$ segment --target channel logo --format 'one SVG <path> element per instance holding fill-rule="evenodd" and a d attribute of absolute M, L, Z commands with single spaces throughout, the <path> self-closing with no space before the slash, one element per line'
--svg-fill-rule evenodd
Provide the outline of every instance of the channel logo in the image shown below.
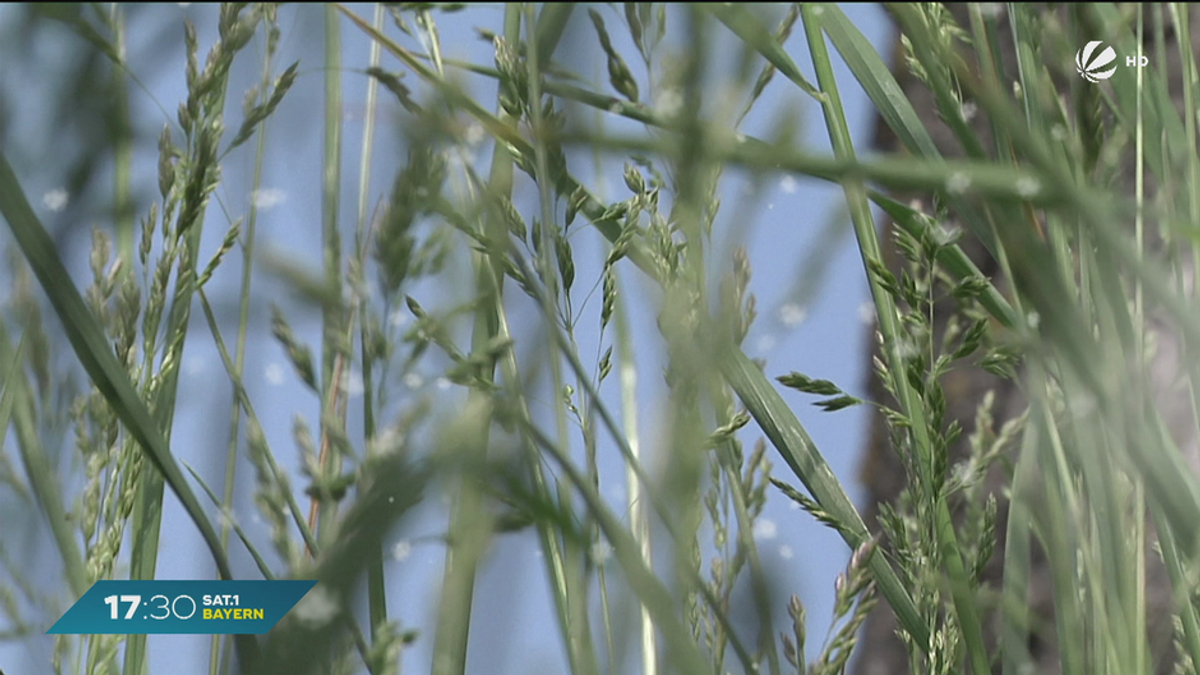
<path fill-rule="evenodd" d="M 1076 53 L 1075 62 L 1077 72 L 1089 82 L 1096 83 L 1109 78 L 1115 73 L 1118 64 L 1116 63 L 1117 55 L 1112 46 L 1106 46 L 1097 53 L 1097 49 L 1104 44 L 1100 41 L 1090 41 L 1080 50 Z"/>

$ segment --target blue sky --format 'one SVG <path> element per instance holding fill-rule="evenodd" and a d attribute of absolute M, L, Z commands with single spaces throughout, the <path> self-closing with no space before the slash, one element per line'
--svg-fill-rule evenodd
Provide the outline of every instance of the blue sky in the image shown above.
<path fill-rule="evenodd" d="M 722 210 L 716 225 L 719 243 L 743 242 L 749 254 L 760 315 L 745 344 L 750 356 L 766 358 L 770 377 L 793 370 L 835 381 L 852 393 L 863 393 L 866 326 L 870 314 L 863 272 L 837 187 L 785 175 L 767 176 L 757 199 L 749 199 L 747 177 L 730 170 L 721 181 Z M 224 214 L 243 215 L 253 201 L 260 206 L 259 237 L 271 250 L 306 264 L 318 265 L 321 163 L 322 15 L 318 7 L 289 5 L 280 9 L 284 37 L 279 64 L 300 60 L 300 77 L 268 127 L 268 158 L 261 191 L 249 192 L 253 152 L 235 153 L 223 164 L 224 183 L 208 216 L 202 260 L 218 247 L 228 222 Z M 479 579 L 468 667 L 471 673 L 559 672 L 565 668 L 535 537 L 530 534 L 497 538 Z M 71 224 L 107 226 L 89 194 L 73 195 L 63 189 L 66 155 L 45 151 L 65 143 L 44 113 L 54 92 L 47 86 L 66 65 L 54 41 L 35 43 L 37 69 L 0 71 L 0 98 L 13 95 L 5 148 L 39 213 L 51 228 Z M 132 106 L 139 131 L 147 140 L 135 156 L 135 189 L 141 214 L 155 191 L 155 138 L 183 95 L 182 17 L 197 23 L 202 56 L 216 36 L 213 6 L 168 4 L 129 9 L 129 61 L 145 88 L 133 88 Z M 268 329 L 268 302 L 280 302 L 301 337 L 316 345 L 320 337 L 319 316 L 292 303 L 282 284 L 261 271 L 255 277 L 254 327 L 248 353 L 247 384 L 273 448 L 296 469 L 291 433 L 293 416 L 317 420 L 317 401 L 306 394 Z M 783 589 L 799 594 L 808 608 L 810 635 L 823 637 L 831 609 L 833 579 L 849 557 L 840 539 L 774 493 L 754 535 Z M 230 391 L 199 309 L 183 364 L 180 406 L 171 443 L 179 458 L 216 483 L 221 472 L 227 432 Z M 421 516 L 389 540 L 389 609 L 423 634 L 405 658 L 405 672 L 427 672 L 443 547 L 427 540 L 444 529 L 444 512 L 436 496 Z M 855 468 L 865 432 L 865 409 L 820 414 L 808 397 L 782 392 L 856 502 L 862 501 Z M 636 327 L 645 448 L 654 467 L 655 405 L 662 400 L 661 360 L 650 287 L 630 272 L 622 280 Z M 812 151 L 829 151 L 824 125 L 814 103 L 778 76 L 742 130 L 763 137 L 787 113 L 799 120 L 798 143 Z M 159 566 L 161 578 L 209 578 L 213 571 L 199 538 L 173 497 L 168 496 Z M 500 30 L 502 6 L 486 5 L 438 18 L 445 56 L 491 65 L 491 45 L 475 37 L 474 26 Z M 342 221 L 350 229 L 354 221 L 366 78 L 346 73 Z M 194 636 L 151 636 L 151 673 L 206 673 L 208 639 Z M 556 58 L 601 88 L 608 81 L 586 13 L 577 10 Z M 0 645 L 0 666 L 10 674 L 47 672 L 48 638 Z M 856 143 L 863 148 L 869 140 L 872 110 L 847 70 L 838 62 L 836 71 Z M 872 43 L 890 55 L 890 30 L 878 5 L 848 4 L 842 8 Z M 432 367 L 396 381 L 397 390 L 451 401 L 462 395 Z M 583 232 L 571 241 L 579 258 L 576 289 L 588 289 L 598 274 L 603 254 L 596 234 Z M 54 589 L 53 551 L 40 523 L 32 520 L 15 529 L 28 552 L 49 562 L 34 576 Z M 381 128 L 370 203 L 385 195 L 394 169 L 385 157 L 399 155 L 394 134 Z M 230 118 L 237 120 L 242 93 L 257 78 L 258 41 L 236 71 L 230 94 Z M 343 62 L 349 69 L 366 66 L 369 45 L 356 28 L 343 24 Z M 602 461 L 603 493 L 617 505 L 625 494 L 620 464 L 613 458 Z M 599 193 L 621 199 L 620 161 L 601 165 Z M 633 54 L 619 13 L 599 4 L 618 50 Z M 251 534 L 265 543 L 269 533 L 245 498 L 236 515 Z M 810 59 L 800 25 L 785 46 L 804 72 L 811 77 Z M 87 245 L 83 237 L 67 253 L 81 287 L 86 276 Z M 411 292 L 428 305 L 463 289 L 420 286 Z M 235 297 L 238 272 L 217 276 L 210 295 Z M 583 324 L 579 336 L 582 355 L 597 351 L 595 322 Z M 515 202 L 527 215 L 535 209 L 531 184 L 518 182 Z M 716 42 L 713 64 L 735 55 L 733 40 L 726 35 Z M 0 5 L 0 35 L 11 29 L 17 9 Z M 610 114 L 599 121 L 614 130 L 637 130 Z M 488 160 L 490 147 L 468 148 L 467 161 Z M 242 468 L 239 492 L 251 492 L 249 466 Z M 253 573 L 245 555 L 234 555 L 245 575 Z M 75 46 L 79 40 L 63 31 L 53 37 Z M 494 90 L 477 84 L 482 100 L 493 100 Z M 786 466 L 776 461 L 775 475 L 788 479 Z M 354 5 L 358 14 L 370 18 L 371 6 Z M 636 76 L 644 83 L 642 64 L 630 62 Z M 577 162 L 586 182 L 590 159 Z M 777 622 L 783 618 L 785 596 L 778 601 Z M 63 469 L 67 479 L 80 473 L 76 466 Z M 598 315 L 594 299 L 582 312 Z"/>

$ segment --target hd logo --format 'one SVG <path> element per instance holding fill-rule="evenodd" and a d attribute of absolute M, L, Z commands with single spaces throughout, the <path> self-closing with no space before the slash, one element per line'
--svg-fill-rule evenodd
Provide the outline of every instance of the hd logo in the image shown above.
<path fill-rule="evenodd" d="M 1075 63 L 1077 71 L 1085 80 L 1095 83 L 1108 79 L 1113 76 L 1118 66 L 1116 53 L 1112 46 L 1103 46 L 1102 41 L 1091 41 L 1075 54 Z M 1145 67 L 1148 63 L 1148 58 L 1144 56 L 1127 56 L 1124 63 L 1128 67 Z"/>

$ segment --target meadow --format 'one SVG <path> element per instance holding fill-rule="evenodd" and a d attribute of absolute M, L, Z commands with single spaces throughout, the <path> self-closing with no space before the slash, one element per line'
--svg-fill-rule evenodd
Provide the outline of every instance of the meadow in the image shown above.
<path fill-rule="evenodd" d="M 503 4 L 477 32 L 492 58 L 472 63 L 449 57 L 441 32 L 465 8 L 444 2 L 304 8 L 229 2 L 204 27 L 181 21 L 161 39 L 184 42 L 186 92 L 159 107 L 157 139 L 138 139 L 129 120 L 138 80 L 122 5 L 30 6 L 10 15 L 36 56 L 38 35 L 68 36 L 81 51 L 55 115 L 75 126 L 71 195 L 97 194 L 89 231 L 47 225 L 50 194 L 34 198 L 8 156 L 16 141 L 0 146 L 5 291 L 0 296 L 0 517 L 44 530 L 57 566 L 48 585 L 17 537 L 0 539 L 0 632 L 14 643 L 46 631 L 32 616 L 62 610 L 99 579 L 155 579 L 163 554 L 186 536 L 202 543 L 214 578 L 317 579 L 322 612 L 303 604 L 266 636 L 213 636 L 202 668 L 209 673 L 400 673 L 404 652 L 423 642 L 435 675 L 489 672 L 488 655 L 470 651 L 476 586 L 500 539 L 532 532 L 552 609 L 546 623 L 571 673 L 845 673 L 868 614 L 879 605 L 893 612 L 912 673 L 1188 673 L 1200 657 L 1196 395 L 1200 364 L 1187 355 L 1200 338 L 1191 285 L 1200 211 L 1196 69 L 1188 5 L 1084 4 L 1053 13 L 1025 4 L 971 3 L 961 24 L 939 4 L 887 4 L 901 36 L 900 63 L 890 64 L 836 4 Z M 756 261 L 735 244 L 752 205 L 722 203 L 717 188 L 734 173 L 756 185 L 782 177 L 835 184 L 876 319 L 874 371 L 889 398 L 866 401 L 855 384 L 785 371 L 753 357 L 744 343 L 759 313 L 750 284 Z M 829 416 L 861 405 L 884 417 L 906 489 L 868 523 L 781 392 L 799 390 Z M 836 534 L 850 558 L 834 585 L 833 619 L 823 636 L 795 592 L 774 582 L 753 532 L 771 494 Z M 320 210 L 283 252 L 258 248 L 258 212 L 277 200 L 261 178 L 267 158 L 304 142 L 276 121 L 290 109 L 320 121 Z M 389 601 L 391 534 L 431 508 L 446 511 L 436 612 L 429 626 L 405 624 Z M 183 368 L 197 342 L 218 354 L 225 407 L 190 432 L 220 449 L 216 474 L 179 460 Z M 49 673 L 151 673 L 147 635 L 57 636 Z M 268 331 L 285 358 L 298 405 L 289 428 L 266 425 L 259 413 L 279 396 L 249 383 L 248 334 Z M 787 88 L 815 103 L 830 150 L 801 147 L 786 116 L 765 136 L 740 130 L 768 90 Z M 967 428 L 947 416 L 946 377 L 973 368 L 1010 382 L 1021 392 L 1020 410 L 996 410 L 985 396 Z M 851 138 L 840 88 L 860 87 L 900 145 L 896 152 L 876 153 Z M 1075 71 L 1080 46 L 1102 36 L 1123 64 L 1097 83 Z M 278 58 L 298 15 L 322 30 L 303 65 Z M 909 69 L 932 98 L 937 120 L 915 108 L 891 67 Z M 367 84 L 358 139 L 346 134 L 348 80 Z M 563 66 L 585 40 L 603 64 L 599 79 Z M 373 44 L 368 62 L 347 62 L 340 41 L 351 33 Z M 411 392 L 430 371 L 453 399 Z M 321 82 L 320 100 L 290 98 L 298 79 Z M 248 185 L 226 185 L 234 157 L 249 164 Z M 739 45 L 733 64 L 711 58 L 719 38 Z M 968 252 L 983 248 L 1001 273 L 987 276 Z M 494 98 L 473 96 L 467 77 L 495 83 Z M 638 392 L 647 380 L 664 383 L 652 408 Z M 1015 45 L 1016 69 L 1004 67 L 1001 38 Z M 650 297 L 652 314 L 629 311 L 633 295 Z M 710 87 L 714 70 L 733 73 L 723 90 Z M 930 133 L 934 124 L 950 135 L 953 154 Z M 86 260 L 65 242 L 89 236 Z M 618 504 L 604 490 L 613 479 L 625 484 Z M 244 208 L 222 197 L 230 193 L 255 195 Z M 173 508 L 185 526 L 163 528 Z M 638 352 L 662 354 L 648 370 Z M 834 77 L 835 59 L 854 79 Z M 799 42 L 812 63 L 795 62 Z"/>

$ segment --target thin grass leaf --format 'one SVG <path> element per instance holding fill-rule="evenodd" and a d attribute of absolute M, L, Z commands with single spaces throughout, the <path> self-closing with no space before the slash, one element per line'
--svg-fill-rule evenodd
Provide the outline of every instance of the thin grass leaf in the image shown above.
<path fill-rule="evenodd" d="M 12 419 L 12 415 L 16 399 L 17 377 L 24 377 L 20 370 L 28 335 L 24 334 L 13 353 L 6 368 L 0 374 L 0 439 L 6 434 Z M 22 500 L 28 500 L 30 496 L 27 490 L 14 473 L 8 463 L 7 454 L 0 453 L 0 482 L 8 483 Z M 5 344 L 8 338 L 3 338 Z"/>
<path fill-rule="evenodd" d="M 1183 626 L 1184 637 L 1183 644 L 1193 663 L 1200 663 L 1200 621 L 1195 603 L 1186 599 L 1192 591 L 1189 578 L 1178 548 L 1172 527 L 1156 511 L 1155 520 L 1159 535 L 1159 542 L 1168 573 L 1177 597 L 1177 606 Z"/>
<path fill-rule="evenodd" d="M 269 566 L 259 553 L 257 548 L 230 513 L 222 517 L 227 519 L 232 529 L 246 548 L 265 579 L 270 580 L 275 578 Z M 212 489 L 207 485 L 196 471 L 185 462 L 184 466 L 214 505 L 218 508 L 224 510 L 222 502 Z"/>
<path fill-rule="evenodd" d="M 201 306 L 227 375 L 232 383 L 235 397 L 246 414 L 251 429 L 262 429 L 261 424 L 244 386 L 241 371 L 231 358 L 218 327 L 215 315 L 204 291 L 200 290 L 199 294 L 201 301 Z M 288 489 L 286 496 L 289 512 L 309 551 L 319 554 L 320 548 L 312 532 L 308 527 L 292 491 Z M 269 451 L 264 453 L 273 480 L 283 484 L 285 475 L 274 459 L 274 454 Z"/>
<path fill-rule="evenodd" d="M 486 517 L 482 510 L 482 491 L 476 481 L 467 477 L 456 486 L 458 492 L 449 526 L 452 548 L 448 551 L 440 597 L 441 610 L 436 623 L 433 646 L 435 675 L 462 675 L 466 667 L 466 651 L 471 607 L 482 542 L 479 522 Z M 503 286 L 494 283 L 499 261 L 493 253 L 499 246 L 489 244 L 476 258 L 476 283 L 484 298 L 476 310 L 472 338 L 473 350 L 505 335 L 503 331 Z M 488 420 L 493 413 L 484 389 L 473 387 L 467 403 L 468 409 L 487 414 L 472 422 L 470 447 L 465 450 L 475 452 L 477 459 L 486 460 L 490 431 Z M 498 141 L 490 170 L 491 188 L 487 193 L 506 200 L 511 199 L 513 154 Z M 505 42 L 515 44 L 519 41 L 521 16 L 517 6 L 505 6 Z M 494 242 L 504 241 L 512 224 L 494 216 L 485 219 L 482 228 Z M 560 549 L 555 540 L 539 529 L 550 575 L 558 581 L 554 564 L 560 560 Z M 391 44 L 375 30 L 370 37 L 401 58 L 411 68 L 416 65 L 398 45 Z M 490 362 L 477 373 L 480 383 L 490 386 L 494 379 L 494 362 Z M 496 119 L 476 104 L 477 112 L 494 120 L 494 126 L 507 128 L 515 122 L 510 114 Z M 567 634 L 569 622 L 561 607 L 561 594 L 555 594 L 559 630 Z M 413 68 L 427 81 L 440 82 L 436 75 L 426 68 Z M 410 309 L 421 318 L 415 301 L 408 297 Z M 506 95 L 503 87 L 500 94 L 502 108 Z M 355 20 L 365 31 L 369 27 Z"/>
<path fill-rule="evenodd" d="M 749 412 L 792 470 L 813 496 L 822 509 L 842 524 L 838 531 L 853 550 L 871 538 L 866 526 L 826 462 L 792 412 L 755 364 L 743 353 L 731 347 L 725 350 L 718 366 Z M 895 612 L 900 625 L 924 651 L 928 648 L 929 634 L 911 598 L 885 556 L 872 556 L 869 566 L 881 592 Z"/>
<path fill-rule="evenodd" d="M 937 464 L 939 457 L 933 445 L 933 430 L 921 400 L 921 392 L 912 384 L 920 379 L 895 374 L 906 365 L 901 350 L 900 318 L 892 296 L 882 289 L 877 279 L 871 278 L 871 293 L 877 307 L 880 333 L 883 337 L 883 351 L 888 365 L 894 374 L 890 382 L 902 412 L 913 421 L 910 428 L 916 479 L 931 486 L 935 476 L 943 475 Z M 975 675 L 986 675 L 991 671 L 979 611 L 966 573 L 957 534 L 945 499 L 934 497 L 929 516 L 945 573 L 968 660 Z M 817 22 L 818 7 L 804 6 L 802 15 L 818 83 L 825 97 L 823 111 L 835 157 L 854 160 L 855 153 L 826 46 L 824 34 Z M 864 186 L 859 181 L 846 181 L 843 185 L 860 251 L 868 269 L 882 259 L 877 233 Z"/>
<path fill-rule="evenodd" d="M 1200 344 L 1200 323 L 1183 298 L 1173 291 L 1162 270 L 1154 268 L 1131 247 L 1119 224 L 1127 209 L 1114 208 L 1113 201 L 1094 194 L 1049 156 L 1043 146 L 1023 127 L 1007 96 L 979 82 L 965 67 L 955 72 L 968 92 L 1010 133 L 1015 147 L 1043 172 L 1047 187 L 1067 198 L 1063 208 L 1071 209 L 1089 228 L 1105 257 L 1126 269 L 1141 283 L 1148 300 L 1159 304 L 1170 314 L 1190 344 Z M 1061 352 L 1074 373 L 1098 399 L 1101 410 L 1115 413 L 1117 385 L 1106 387 L 1097 380 L 1092 365 L 1097 362 L 1092 339 L 1079 320 L 1051 256 L 1019 228 L 1000 229 L 1000 233 L 1012 238 L 1004 244 L 1012 254 L 1013 276 L 1018 288 L 1031 300 L 1042 319 L 1041 335 L 1059 345 L 1071 345 Z M 1182 551 L 1195 552 L 1200 541 L 1192 525 L 1200 519 L 1200 487 L 1178 453 L 1170 452 L 1157 443 L 1144 452 L 1125 452 L 1147 481 L 1147 494 L 1164 509 L 1164 515 L 1174 524 Z M 1128 321 L 1128 312 L 1117 312 L 1117 318 Z M 1101 281 L 1116 282 L 1113 277 Z"/>
<path fill-rule="evenodd" d="M 250 324 L 249 311 L 255 238 L 258 212 L 257 200 L 252 200 L 245 235 L 242 241 L 243 264 L 239 294 L 239 312 L 233 371 L 240 374 L 244 372 L 247 331 Z M 237 476 L 239 446 L 243 409 L 240 400 L 235 396 L 231 411 L 230 429 L 225 464 L 223 496 L 221 506 L 225 513 L 232 512 Z M 266 11 L 264 24 L 267 46 L 263 59 L 260 84 L 256 90 L 264 92 L 270 85 L 274 66 L 273 59 L 277 50 L 279 36 L 276 12 Z M 251 187 L 251 194 L 257 195 L 262 188 L 263 169 L 266 155 L 266 128 L 264 123 L 257 138 Z M 214 636 L 210 645 L 210 662 L 209 675 L 215 675 L 223 669 L 229 669 L 228 652 L 223 662 L 220 656 L 221 638 Z M 203 289 L 199 288 L 199 294 L 211 329 L 224 359 L 228 359 L 220 333 L 216 329 Z M 160 162 L 170 166 L 168 153 L 170 142 L 169 131 L 164 126 L 164 136 L 160 143 Z M 222 544 L 228 547 L 230 523 L 222 522 Z M 148 247 L 144 239 L 142 252 L 147 251 Z M 144 237 L 151 236 L 148 227 Z M 160 175 L 160 189 L 164 178 Z"/>
<path fill-rule="evenodd" d="M 203 537 L 223 579 L 233 579 L 228 560 L 216 533 L 170 452 L 167 442 L 107 343 L 104 333 L 85 304 L 54 247 L 53 242 L 32 210 L 6 157 L 0 151 L 0 210 L 62 322 L 69 340 L 86 372 L 178 498 Z M 248 635 L 238 640 L 239 659 L 246 668 L 257 658 L 257 643 Z"/>
<path fill-rule="evenodd" d="M 1030 627 L 1029 609 L 1026 601 L 1030 575 L 1031 514 L 1024 513 L 1027 506 L 1025 501 L 1032 493 L 1036 458 L 1030 444 L 1034 434 L 1025 435 L 1014 473 L 1013 490 L 1014 499 L 1010 508 L 1005 539 L 1002 618 L 1000 633 L 1002 675 L 1019 675 L 1032 666 L 1028 648 Z"/>
<path fill-rule="evenodd" d="M 79 596 L 86 592 L 88 579 L 83 557 L 80 552 L 76 532 L 69 522 L 64 506 L 65 502 L 54 470 L 47 461 L 48 456 L 38 436 L 32 396 L 16 354 L 24 348 L 12 349 L 3 321 L 0 318 L 0 361 L 10 361 L 13 365 L 4 378 L 4 393 L 16 437 L 18 453 L 35 500 L 45 516 L 64 564 L 64 573 L 71 591 Z M 0 426 L 0 438 L 4 435 L 9 426 Z"/>
<path fill-rule="evenodd" d="M 643 493 L 667 528 L 677 546 L 681 545 L 681 537 L 676 530 L 673 519 L 658 493 L 649 487 L 652 483 L 611 412 L 601 398 L 576 352 L 570 348 L 570 341 L 559 324 L 550 320 L 551 335 L 558 349 L 566 359 L 599 417 L 615 440 L 628 468 L 647 489 Z M 692 580 L 727 634 L 730 642 L 743 665 L 749 671 L 754 670 L 754 661 L 736 636 L 722 602 L 698 576 Z M 522 422 L 539 447 L 557 456 L 560 462 L 569 462 L 569 458 L 562 456 L 559 448 L 542 434 L 530 421 L 526 410 Z M 539 286 L 531 284 L 530 291 L 535 300 L 546 310 L 546 291 Z M 528 262 L 515 250 L 512 254 L 527 277 L 535 276 Z M 695 575 L 695 570 L 689 567 L 685 569 Z"/>
<path fill-rule="evenodd" d="M 576 3 L 544 3 L 537 18 L 535 33 L 535 42 L 539 57 L 543 63 L 549 63 L 564 33 L 568 22 L 576 6 Z"/>
<path fill-rule="evenodd" d="M 819 17 L 820 26 L 829 36 L 833 44 L 873 104 L 880 115 L 908 150 L 919 157 L 936 158 L 941 156 L 927 130 L 890 70 L 877 51 L 845 15 L 839 7 L 832 3 L 819 3 L 822 11 Z"/>
<path fill-rule="evenodd" d="M 682 672 L 695 673 L 709 672 L 706 661 L 675 613 L 674 602 L 660 580 L 647 568 L 641 557 L 639 544 L 609 509 L 590 482 L 550 440 L 544 437 L 536 427 L 529 425 L 529 431 L 539 438 L 539 442 L 549 453 L 584 500 L 590 513 L 595 517 L 605 537 L 609 541 L 630 585 L 635 591 L 661 631 L 672 657 L 680 666 Z"/>
<path fill-rule="evenodd" d="M 331 337 L 347 335 L 345 312 L 340 301 L 342 296 L 342 244 L 339 226 L 339 212 L 341 192 L 342 138 L 343 111 L 341 73 L 342 66 L 341 25 L 336 9 L 326 5 L 323 14 L 324 38 L 324 103 L 322 141 L 321 235 L 323 264 L 323 283 L 337 301 L 323 305 L 320 383 L 321 454 L 318 459 L 318 470 L 333 476 L 341 472 L 342 454 L 329 451 L 331 432 L 345 424 L 344 408 L 339 404 L 340 376 L 348 349 Z M 321 530 L 330 528 L 336 517 L 337 501 L 311 501 L 309 524 L 321 542 Z"/>
<path fill-rule="evenodd" d="M 653 546 L 650 537 L 649 511 L 641 497 L 643 488 L 634 469 L 636 462 L 641 462 L 639 422 L 639 408 L 637 396 L 637 372 L 633 339 L 624 295 L 619 291 L 617 273 L 610 267 L 606 267 L 604 282 L 604 307 L 602 311 L 602 328 L 609 316 L 615 315 L 615 328 L 619 362 L 619 380 L 621 391 L 622 432 L 628 443 L 633 461 L 626 464 L 625 474 L 628 510 L 632 537 L 639 544 L 643 561 L 648 565 L 652 564 Z M 643 674 L 657 675 L 657 634 L 649 611 L 643 604 L 639 611 Z"/>
<path fill-rule="evenodd" d="M 1152 64 L 1146 67 L 1118 69 L 1110 82 L 1117 105 L 1114 111 L 1118 116 L 1118 122 L 1128 129 L 1134 129 L 1140 99 L 1149 105 L 1142 105 L 1142 122 L 1146 139 L 1163 139 L 1162 143 L 1150 142 L 1143 145 L 1145 164 L 1159 180 L 1168 180 L 1163 167 L 1177 165 L 1167 161 L 1163 154 L 1171 149 L 1178 149 L 1182 161 L 1188 156 L 1187 138 L 1183 123 L 1169 93 L 1161 71 L 1162 64 Z M 1131 27 L 1123 21 L 1117 5 L 1110 3 L 1090 3 L 1084 6 L 1084 15 L 1091 25 L 1110 27 L 1106 32 L 1121 54 L 1135 54 L 1139 52 L 1138 40 Z M 1144 93 L 1138 89 L 1138 74 L 1143 78 Z"/>
<path fill-rule="evenodd" d="M 1048 180 L 1042 171 L 996 164 L 990 161 L 966 159 L 924 160 L 898 156 L 881 156 L 866 160 L 832 157 L 807 153 L 728 133 L 722 137 L 713 129 L 714 136 L 703 151 L 707 160 L 755 170 L 783 171 L 840 183 L 848 179 L 874 182 L 897 191 L 948 192 L 952 195 L 988 201 L 995 205 L 1027 203 L 1037 207 L 1062 207 L 1077 197 L 1094 201 L 1093 210 L 1109 209 L 1109 217 L 1131 210 L 1122 201 L 1092 186 L 1079 185 L 1077 194 L 1070 197 L 1054 189 L 1058 184 Z M 580 129 L 563 132 L 559 139 L 565 144 L 587 145 L 607 153 L 652 153 L 661 151 L 661 141 L 631 136 L 604 135 Z"/>
<path fill-rule="evenodd" d="M 770 63 L 807 94 L 819 102 L 824 100 L 824 95 L 804 77 L 791 57 L 771 32 L 745 6 L 734 3 L 701 4 L 704 9 L 710 12 L 737 36 L 753 47 Z"/>
<path fill-rule="evenodd" d="M 355 254 L 352 259 L 360 269 L 365 269 L 370 236 L 367 213 L 376 124 L 377 81 L 368 83 L 367 112 L 361 144 L 358 214 L 355 236 Z M 359 305 L 360 361 L 363 380 L 363 436 L 367 439 L 375 439 L 378 433 L 375 415 L 375 393 L 372 380 L 376 355 L 370 345 L 372 341 L 367 299 L 363 298 Z M 388 613 L 386 595 L 386 580 L 382 547 L 375 545 L 369 553 L 368 578 L 368 604 L 370 632 L 374 639 L 373 647 L 381 646 L 378 637 L 388 624 Z M 376 43 L 371 43 L 370 68 L 378 70 L 382 57 L 382 48 Z M 385 13 L 383 4 L 375 6 L 374 26 L 382 31 Z"/>

